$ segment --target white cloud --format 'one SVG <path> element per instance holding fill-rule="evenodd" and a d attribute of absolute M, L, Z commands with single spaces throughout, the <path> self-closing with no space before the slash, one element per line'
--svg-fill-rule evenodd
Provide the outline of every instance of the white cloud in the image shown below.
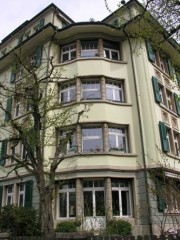
<path fill-rule="evenodd" d="M 31 19 L 33 17 L 41 11 L 46 7 L 53 2 L 60 9 L 67 15 L 76 22 L 87 21 L 91 18 L 95 18 L 95 21 L 99 21 L 103 19 L 110 14 L 106 9 L 104 0 L 46 0 L 7 0 L 5 1 L 1 0 L 1 9 L 0 20 L 1 24 L 0 33 L 0 41 L 20 25 L 27 20 Z M 119 0 L 107 0 L 110 7 L 113 11 L 117 9 L 117 5 L 119 2 Z"/>

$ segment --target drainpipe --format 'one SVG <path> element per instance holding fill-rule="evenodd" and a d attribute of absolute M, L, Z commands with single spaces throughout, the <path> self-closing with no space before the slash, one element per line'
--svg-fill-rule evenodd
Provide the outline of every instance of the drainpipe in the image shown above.
<path fill-rule="evenodd" d="M 140 136 L 142 149 L 142 153 L 143 161 L 145 184 L 146 195 L 146 199 L 148 206 L 149 224 L 149 228 L 150 236 L 154 235 L 153 234 L 152 225 L 151 217 L 150 200 L 148 188 L 148 175 L 146 163 L 145 150 L 144 142 L 143 131 L 142 120 L 140 110 L 140 102 L 138 96 L 138 91 L 137 78 L 136 78 L 134 62 L 133 56 L 132 45 L 129 37 L 124 28 L 123 31 L 125 35 L 127 38 L 130 50 L 131 62 L 132 66 L 133 78 L 135 86 L 136 99 L 137 107 L 138 116 L 139 120 L 139 124 L 140 128 L 139 127 L 140 132 Z"/>

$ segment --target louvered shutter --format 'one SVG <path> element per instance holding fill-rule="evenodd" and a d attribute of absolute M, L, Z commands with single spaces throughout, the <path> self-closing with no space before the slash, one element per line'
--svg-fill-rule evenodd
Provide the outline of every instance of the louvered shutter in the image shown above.
<path fill-rule="evenodd" d="M 165 153 L 169 152 L 169 145 L 167 137 L 167 132 L 165 124 L 163 122 L 159 122 L 159 126 L 161 139 L 162 147 L 163 152 L 167 152 Z"/>
<path fill-rule="evenodd" d="M 150 61 L 154 63 L 155 61 L 155 53 L 154 52 L 151 44 L 150 41 L 146 41 L 147 52 L 149 61 Z"/>
<path fill-rule="evenodd" d="M 32 208 L 32 201 L 33 187 L 33 180 L 28 180 L 30 181 L 26 181 L 25 184 L 25 202 L 24 206 L 27 208 Z"/>
<path fill-rule="evenodd" d="M 6 159 L 7 145 L 7 141 L 5 140 L 3 140 L 1 144 L 1 148 L 0 159 L 0 166 L 4 166 L 5 164 Z"/>
<path fill-rule="evenodd" d="M 158 81 L 153 75 L 152 80 L 152 81 L 154 93 L 155 100 L 157 103 L 161 103 L 162 101 L 160 93 L 160 90 Z"/>
<path fill-rule="evenodd" d="M 180 115 L 180 103 L 179 96 L 175 93 L 174 92 L 174 97 L 176 108 L 176 110 L 179 117 Z"/>
<path fill-rule="evenodd" d="M 8 98 L 7 100 L 6 107 L 5 120 L 5 122 L 8 122 L 9 120 L 9 114 L 11 113 L 12 99 L 13 98 Z"/>

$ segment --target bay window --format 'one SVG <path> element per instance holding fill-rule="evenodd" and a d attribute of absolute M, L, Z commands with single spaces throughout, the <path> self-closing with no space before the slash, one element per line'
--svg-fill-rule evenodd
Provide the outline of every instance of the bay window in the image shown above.
<path fill-rule="evenodd" d="M 127 153 L 129 151 L 128 148 L 127 133 L 127 129 L 122 127 L 123 128 L 118 127 L 114 127 L 112 126 L 111 128 L 111 125 L 108 129 L 109 135 L 109 150 L 112 151 L 119 151 L 125 153 Z"/>
<path fill-rule="evenodd" d="M 103 43 L 103 47 L 104 57 L 112 60 L 120 60 L 119 48 L 119 44 L 117 43 L 104 40 Z"/>
<path fill-rule="evenodd" d="M 113 81 L 109 80 L 107 80 L 106 83 L 106 96 L 107 100 L 118 102 L 124 102 L 124 99 L 123 86 L 122 82 Z"/>
<path fill-rule="evenodd" d="M 66 84 L 62 84 L 60 87 L 60 100 L 62 103 L 66 103 L 71 102 L 76 100 L 76 87 L 75 83 L 70 83 Z"/>
<path fill-rule="evenodd" d="M 87 80 L 82 82 L 81 87 L 81 98 L 84 99 L 90 100 L 95 99 L 100 99 L 101 97 L 100 85 L 100 81 L 98 79 L 96 80 Z"/>
<path fill-rule="evenodd" d="M 83 127 L 82 130 L 82 152 L 96 152 L 103 151 L 103 144 L 102 127 Z"/>
<path fill-rule="evenodd" d="M 83 182 L 83 186 L 84 204 L 84 216 L 94 216 L 92 217 L 99 216 L 105 216 L 104 193 L 104 180 L 84 180 Z"/>
<path fill-rule="evenodd" d="M 62 183 L 60 183 L 60 186 L 58 192 L 58 218 L 74 218 L 76 215 L 76 200 L 75 185 L 75 181 L 71 180 L 73 181 L 69 181 Z"/>
<path fill-rule="evenodd" d="M 81 41 L 81 57 L 97 57 L 98 55 L 98 41 L 96 40 L 90 40 L 88 41 L 84 40 L 86 41 Z"/>
<path fill-rule="evenodd" d="M 75 130 L 72 129 L 68 131 L 64 131 L 60 130 L 58 134 L 59 134 L 59 144 L 61 149 L 60 152 L 63 153 L 68 154 L 77 152 L 76 151 L 76 137 Z"/>
<path fill-rule="evenodd" d="M 131 192 L 131 185 L 130 180 L 126 179 L 113 179 L 111 180 L 112 188 L 112 202 L 113 216 L 128 216 L 132 215 Z"/>
<path fill-rule="evenodd" d="M 76 43 L 73 43 L 62 47 L 61 54 L 61 60 L 62 62 L 66 62 L 72 60 L 76 58 Z"/>

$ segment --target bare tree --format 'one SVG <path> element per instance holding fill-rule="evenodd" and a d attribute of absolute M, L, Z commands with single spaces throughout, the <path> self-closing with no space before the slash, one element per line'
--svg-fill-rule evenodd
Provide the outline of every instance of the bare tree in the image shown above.
<path fill-rule="evenodd" d="M 12 67 L 12 75 L 11 84 L 7 84 L 6 76 L 0 84 L 0 122 L 1 136 L 0 141 L 4 147 L 1 154 L 4 154 L 3 164 L 6 161 L 10 163 L 9 167 L 4 168 L 4 172 L 3 177 L 5 178 L 14 172 L 21 178 L 19 170 L 23 168 L 35 178 L 39 194 L 40 214 L 40 218 L 43 235 L 43 239 L 54 239 L 54 228 L 52 208 L 52 204 L 55 187 L 55 177 L 58 166 L 63 161 L 66 154 L 66 145 L 72 141 L 72 137 L 76 130 L 76 127 L 79 123 L 81 117 L 90 108 L 85 104 L 75 102 L 66 107 L 58 101 L 58 83 L 62 80 L 61 73 L 62 69 L 57 69 L 54 65 L 54 56 L 48 57 L 47 50 L 52 43 L 53 39 L 49 42 L 41 46 L 33 57 L 29 52 L 23 52 L 23 49 L 13 52 L 14 63 Z M 50 160 L 46 158 L 44 151 L 49 145 L 54 146 L 54 157 Z M 20 156 L 20 154 L 16 154 L 14 150 L 19 143 L 24 148 L 25 157 Z M 59 128 L 66 133 L 61 140 L 57 140 L 56 135 Z M 11 153 L 7 154 L 5 150 L 8 142 L 11 144 Z M 15 78 L 21 71 L 21 80 L 15 82 Z M 77 153 L 78 155 L 78 148 L 75 146 Z"/>

